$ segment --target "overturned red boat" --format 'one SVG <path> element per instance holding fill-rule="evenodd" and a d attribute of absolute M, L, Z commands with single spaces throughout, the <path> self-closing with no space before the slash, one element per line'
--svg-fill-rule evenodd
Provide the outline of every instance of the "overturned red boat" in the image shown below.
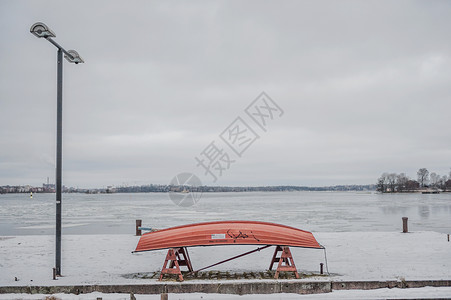
<path fill-rule="evenodd" d="M 312 233 L 292 227 L 273 223 L 254 221 L 218 221 L 216 222 L 209 222 L 192 224 L 174 227 L 148 233 L 142 235 L 134 252 L 148 251 L 162 249 L 184 247 L 202 246 L 223 245 L 271 245 L 297 247 L 322 249 L 323 247 L 317 242 Z"/>

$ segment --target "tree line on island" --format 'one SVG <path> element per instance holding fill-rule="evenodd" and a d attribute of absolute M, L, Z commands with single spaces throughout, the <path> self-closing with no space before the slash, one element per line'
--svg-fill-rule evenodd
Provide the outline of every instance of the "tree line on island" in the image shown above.
<path fill-rule="evenodd" d="M 93 188 L 89 189 L 83 188 L 63 187 L 62 193 L 82 193 L 93 194 L 116 193 L 157 193 L 180 192 L 190 191 L 203 192 L 280 192 L 285 191 L 289 192 L 296 191 L 373 191 L 377 188 L 374 184 L 362 185 L 340 185 L 319 187 L 299 186 L 245 186 L 241 187 L 225 186 L 184 186 L 182 185 L 178 186 L 170 185 L 148 184 L 149 185 L 131 186 L 121 186 L 117 187 L 109 186 L 106 188 Z M 53 183 L 51 188 L 35 187 L 29 185 L 25 186 L 0 186 L 0 194 L 13 193 L 56 193 Z"/>
<path fill-rule="evenodd" d="M 451 170 L 449 175 L 440 175 L 434 172 L 430 173 L 426 168 L 420 168 L 417 172 L 417 180 L 411 179 L 404 173 L 396 174 L 398 173 L 384 173 L 377 179 L 376 190 L 383 193 L 409 192 L 428 191 L 451 191 Z"/>

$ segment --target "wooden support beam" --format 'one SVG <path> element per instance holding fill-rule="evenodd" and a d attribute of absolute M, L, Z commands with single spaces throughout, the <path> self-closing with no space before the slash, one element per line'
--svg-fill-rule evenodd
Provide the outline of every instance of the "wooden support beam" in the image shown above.
<path fill-rule="evenodd" d="M 278 263 L 274 279 L 278 279 L 280 272 L 294 272 L 296 278 L 298 279 L 300 278 L 298 273 L 290 250 L 289 247 L 285 246 L 276 246 L 276 248 L 270 264 L 269 270 L 273 270 L 272 269 L 275 263 Z M 280 258 L 278 255 L 280 251 L 281 253 Z"/>
<path fill-rule="evenodd" d="M 173 274 L 178 275 L 178 280 L 183 281 L 184 279 L 180 267 L 185 265 L 188 269 L 188 271 L 193 271 L 192 265 L 187 250 L 184 246 L 180 248 L 171 248 L 169 249 L 161 271 L 159 280 L 160 282 L 165 274 Z"/>

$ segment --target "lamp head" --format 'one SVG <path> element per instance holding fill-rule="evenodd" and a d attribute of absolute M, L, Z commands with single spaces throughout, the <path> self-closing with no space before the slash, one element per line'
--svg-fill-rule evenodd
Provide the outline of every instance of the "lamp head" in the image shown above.
<path fill-rule="evenodd" d="M 77 51 L 73 50 L 69 50 L 67 51 L 70 55 L 70 56 L 66 54 L 64 57 L 66 58 L 66 60 L 72 63 L 78 64 L 80 63 L 84 63 L 84 61 L 78 53 Z M 73 57 L 70 57 L 71 56 Z"/>
<path fill-rule="evenodd" d="M 36 22 L 38 23 L 33 24 L 30 29 L 30 32 L 39 38 L 43 38 L 56 37 L 55 33 L 51 30 L 50 30 L 48 26 L 41 22 Z"/>

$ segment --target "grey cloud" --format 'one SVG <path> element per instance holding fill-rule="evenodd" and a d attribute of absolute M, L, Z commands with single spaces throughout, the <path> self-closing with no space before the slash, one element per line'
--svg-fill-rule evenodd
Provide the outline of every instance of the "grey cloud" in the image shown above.
<path fill-rule="evenodd" d="M 0 46 L 0 184 L 28 183 L 37 185 L 54 175 L 54 167 L 47 161 L 55 155 L 56 52 L 53 46 L 32 36 L 28 31 L 31 24 L 37 21 L 46 22 L 55 32 L 59 43 L 68 49 L 76 49 L 87 62 L 81 65 L 64 64 L 64 185 L 91 186 L 118 184 L 125 182 L 168 182 L 177 172 L 194 171 L 203 175 L 193 159 L 232 122 L 261 91 L 265 91 L 286 111 L 283 117 L 271 123 L 269 130 L 220 178 L 218 184 L 285 184 L 314 185 L 348 183 L 372 183 L 383 171 L 404 172 L 413 177 L 418 168 L 423 167 L 444 175 L 449 172 L 451 142 L 447 129 L 450 109 L 451 49 L 449 37 L 451 3 L 444 1 L 423 2 L 419 1 L 194 1 L 189 4 L 172 1 L 159 2 L 83 1 L 76 2 L 82 9 L 68 9 L 66 1 L 1 1 L 0 6 L 0 23 L 6 35 Z"/>

